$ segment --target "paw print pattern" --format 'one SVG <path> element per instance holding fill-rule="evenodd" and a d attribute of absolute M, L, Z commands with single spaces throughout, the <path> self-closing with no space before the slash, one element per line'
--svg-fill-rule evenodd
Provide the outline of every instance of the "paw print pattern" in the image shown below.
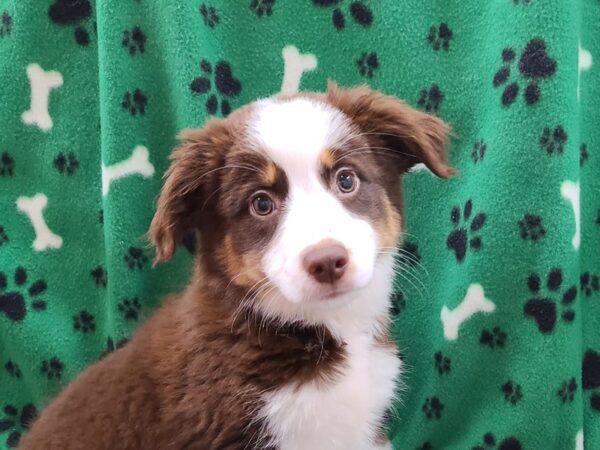
<path fill-rule="evenodd" d="M 516 4 L 521 4 L 526 5 L 530 3 L 530 0 L 513 0 L 513 3 Z"/>
<path fill-rule="evenodd" d="M 422 407 L 422 411 L 429 420 L 434 419 L 440 419 L 442 415 L 442 411 L 444 410 L 445 406 L 436 395 L 431 397 L 426 399 L 426 400 Z"/>
<path fill-rule="evenodd" d="M 374 19 L 372 11 L 364 1 L 354 1 L 350 4 L 349 11 L 352 19 L 358 24 L 364 27 L 368 27 L 372 24 Z M 337 30 L 343 30 L 346 25 L 346 18 L 341 6 L 344 0 L 312 0 L 313 4 L 318 7 L 334 7 L 332 14 L 332 23 Z"/>
<path fill-rule="evenodd" d="M 425 442 L 424 444 L 416 448 L 416 450 L 433 450 L 433 447 L 431 443 L 429 442 Z"/>
<path fill-rule="evenodd" d="M 580 167 L 581 167 L 586 163 L 589 158 L 589 156 L 586 144 L 581 144 L 580 147 Z"/>
<path fill-rule="evenodd" d="M 547 54 L 546 45 L 545 41 L 539 38 L 534 38 L 527 43 L 521 54 L 518 65 L 519 73 L 528 83 L 525 89 L 524 94 L 525 103 L 529 106 L 536 104 L 539 100 L 541 96 L 541 90 L 540 85 L 541 81 L 554 75 L 556 71 L 557 65 L 556 61 Z M 494 76 L 493 83 L 494 89 L 506 85 L 503 91 L 501 99 L 502 105 L 508 107 L 512 105 L 516 100 L 519 93 L 519 83 L 516 81 L 506 84 L 511 76 L 512 66 L 516 58 L 516 51 L 512 48 L 505 48 L 502 52 L 502 60 L 504 65 L 498 70 Z"/>
<path fill-rule="evenodd" d="M 593 410 L 600 412 L 600 387 L 600 353 L 592 349 L 588 349 L 585 354 L 582 364 L 582 386 L 583 390 L 590 391 L 591 389 L 590 405 Z"/>
<path fill-rule="evenodd" d="M 125 320 L 131 320 L 136 321 L 138 320 L 141 307 L 141 305 L 138 299 L 134 297 L 130 299 L 126 298 L 118 305 L 118 309 L 121 314 Z"/>
<path fill-rule="evenodd" d="M 596 225 L 600 226 L 600 210 L 599 208 L 597 215 L 597 217 L 595 221 Z"/>
<path fill-rule="evenodd" d="M 578 387 L 576 380 L 573 376 L 572 378 L 563 382 L 558 390 L 557 389 L 557 394 L 563 404 L 566 403 L 571 403 L 574 399 L 574 397 Z"/>
<path fill-rule="evenodd" d="M 537 215 L 527 213 L 518 223 L 519 227 L 519 231 L 520 235 L 523 240 L 528 240 L 537 241 L 544 237 L 546 233 L 546 231 L 542 223 L 542 218 Z"/>
<path fill-rule="evenodd" d="M 258 17 L 271 16 L 275 4 L 275 0 L 251 0 L 250 7 Z"/>
<path fill-rule="evenodd" d="M 443 355 L 441 351 L 437 351 L 434 356 L 435 368 L 440 375 L 447 374 L 451 372 L 451 359 L 448 357 Z"/>
<path fill-rule="evenodd" d="M 0 246 L 1 246 L 9 241 L 9 238 L 3 226 L 0 225 Z"/>
<path fill-rule="evenodd" d="M 477 163 L 483 160 L 484 157 L 487 150 L 487 143 L 482 139 L 480 139 L 480 140 L 474 143 L 473 146 L 471 154 L 472 159 L 474 163 Z"/>
<path fill-rule="evenodd" d="M 374 74 L 379 67 L 379 63 L 378 58 L 376 52 L 363 52 L 356 62 L 360 75 L 364 77 L 372 78 Z"/>
<path fill-rule="evenodd" d="M 124 259 L 128 267 L 132 270 L 141 269 L 146 266 L 148 262 L 148 258 L 145 254 L 143 249 L 138 247 L 130 247 L 125 255 Z"/>
<path fill-rule="evenodd" d="M 485 224 L 486 216 L 484 213 L 478 213 L 471 219 L 473 212 L 473 208 L 472 201 L 469 199 L 465 204 L 463 211 L 463 218 L 465 222 L 465 226 L 460 226 L 461 218 L 461 210 L 457 205 L 452 209 L 451 216 L 451 220 L 454 226 L 454 230 L 449 235 L 447 239 L 447 248 L 453 251 L 458 262 L 462 262 L 466 255 L 467 249 L 478 250 L 482 249 L 482 239 L 477 234 Z"/>
<path fill-rule="evenodd" d="M 406 301 L 403 292 L 398 291 L 391 294 L 391 313 L 394 317 L 399 315 L 406 307 Z"/>
<path fill-rule="evenodd" d="M 33 404 L 26 404 L 19 412 L 19 409 L 13 405 L 9 404 L 2 408 L 6 416 L 0 420 L 0 433 L 8 432 L 6 440 L 6 446 L 9 448 L 16 448 L 21 438 L 22 434 L 28 430 L 39 413 Z"/>
<path fill-rule="evenodd" d="M 98 222 L 101 224 L 99 225 L 104 225 L 104 213 L 103 209 L 100 209 L 98 213 Z"/>
<path fill-rule="evenodd" d="M 18 267 L 14 274 L 13 281 L 14 287 L 10 292 L 6 292 L 8 285 L 8 280 L 5 273 L 0 272 L 0 312 L 13 321 L 20 321 L 24 319 L 26 315 L 26 297 L 32 298 L 31 306 L 34 311 L 46 310 L 46 302 L 37 297 L 47 290 L 47 285 L 45 281 L 40 279 L 31 283 L 27 289 L 27 282 L 28 278 L 26 270 L 22 267 Z"/>
<path fill-rule="evenodd" d="M 195 78 L 190 84 L 190 88 L 193 93 L 200 94 L 206 94 L 211 91 L 213 84 L 210 79 L 214 76 L 214 83 L 217 93 L 210 94 L 205 104 L 207 112 L 212 115 L 216 114 L 219 107 L 219 101 L 218 96 L 224 97 L 221 101 L 221 112 L 223 116 L 227 116 L 231 112 L 230 97 L 236 97 L 241 93 L 242 87 L 240 81 L 233 76 L 232 70 L 230 64 L 224 60 L 220 60 L 215 66 L 214 71 L 212 65 L 206 60 L 202 60 L 200 66 L 203 76 Z"/>
<path fill-rule="evenodd" d="M 568 138 L 568 136 L 564 129 L 561 125 L 557 125 L 552 129 L 548 127 L 545 127 L 540 137 L 539 142 L 540 147 L 550 155 L 555 153 L 562 154 L 566 143 Z"/>
<path fill-rule="evenodd" d="M 218 14 L 216 8 L 212 6 L 208 6 L 203 3 L 200 7 L 200 13 L 202 17 L 205 24 L 210 28 L 214 28 L 221 21 Z"/>
<path fill-rule="evenodd" d="M 12 17 L 9 13 L 8 11 L 3 11 L 2 15 L 0 17 L 0 38 L 7 36 L 11 33 L 12 29 Z"/>
<path fill-rule="evenodd" d="M 146 107 L 147 103 L 147 98 L 143 92 L 139 89 L 135 89 L 132 93 L 128 92 L 125 93 L 121 104 L 123 109 L 129 112 L 133 117 L 139 113 L 141 115 L 145 114 Z"/>
<path fill-rule="evenodd" d="M 419 94 L 419 98 L 416 104 L 427 112 L 436 112 L 440 109 L 444 96 L 438 85 L 434 84 L 428 89 L 422 89 Z"/>
<path fill-rule="evenodd" d="M 61 379 L 64 368 L 64 364 L 56 357 L 52 357 L 51 359 L 42 361 L 41 371 L 49 380 L 56 379 Z"/>
<path fill-rule="evenodd" d="M 434 50 L 437 51 L 441 49 L 447 51 L 449 50 L 450 42 L 453 36 L 453 32 L 446 23 L 441 23 L 439 27 L 435 26 L 431 26 L 429 32 L 426 39 L 429 45 L 431 45 Z"/>
<path fill-rule="evenodd" d="M 512 404 L 512 405 L 516 405 L 523 397 L 522 392 L 522 386 L 510 380 L 509 380 L 500 387 L 504 395 L 506 401 Z"/>
<path fill-rule="evenodd" d="M 86 333 L 95 331 L 95 319 L 93 315 L 88 312 L 84 310 L 77 315 L 73 316 L 73 326 L 74 330 L 79 331 Z"/>
<path fill-rule="evenodd" d="M 483 440 L 483 444 L 477 445 L 471 448 L 474 450 L 522 450 L 522 445 L 520 441 L 514 437 L 508 437 L 504 439 L 498 443 L 495 436 L 489 432 L 484 435 Z"/>
<path fill-rule="evenodd" d="M 594 292 L 598 292 L 600 289 L 600 283 L 599 276 L 597 275 L 590 274 L 590 272 L 586 272 L 580 275 L 580 289 L 581 293 L 589 297 L 589 296 L 593 295 Z"/>
<path fill-rule="evenodd" d="M 501 327 L 496 326 L 491 330 L 482 330 L 480 337 L 480 343 L 483 345 L 488 346 L 492 349 L 499 348 L 504 348 L 507 338 L 507 333 L 500 328 Z"/>
<path fill-rule="evenodd" d="M 563 287 L 563 277 L 562 270 L 558 268 L 554 268 L 548 273 L 546 285 L 549 293 L 548 297 L 541 297 L 541 282 L 540 278 L 536 273 L 529 276 L 527 282 L 529 290 L 534 296 L 527 301 L 524 306 L 524 315 L 534 320 L 540 332 L 544 334 L 549 334 L 554 330 L 557 320 L 557 305 L 556 297 L 561 295 L 561 291 Z M 575 312 L 571 307 L 577 296 L 577 287 L 573 285 L 566 288 L 562 294 L 560 302 L 563 310 L 561 316 L 562 320 L 567 323 L 571 323 L 575 317 Z"/>
<path fill-rule="evenodd" d="M 5 369 L 11 377 L 19 379 L 22 375 L 22 373 L 18 365 L 12 361 L 8 360 L 4 367 Z"/>
<path fill-rule="evenodd" d="M 130 30 L 126 30 L 123 32 L 122 45 L 124 48 L 128 49 L 130 54 L 134 55 L 139 52 L 144 54 L 147 37 L 146 36 L 139 26 L 135 26 Z"/>
<path fill-rule="evenodd" d="M 8 176 L 12 177 L 14 172 L 15 161 L 8 152 L 3 152 L 0 156 L 0 176 L 4 177 L 8 177 Z"/>
<path fill-rule="evenodd" d="M 77 43 L 82 46 L 87 46 L 90 41 L 89 32 L 80 24 L 91 16 L 92 8 L 89 0 L 55 0 L 53 4 L 49 7 L 48 14 L 51 21 L 57 25 L 62 26 L 71 26 L 75 25 L 74 36 Z"/>
<path fill-rule="evenodd" d="M 79 167 L 79 163 L 74 153 L 71 152 L 66 155 L 61 152 L 55 158 L 53 162 L 54 167 L 60 174 L 73 175 Z"/>
<path fill-rule="evenodd" d="M 103 266 L 97 266 L 97 267 L 93 269 L 90 273 L 90 274 L 94 281 L 96 285 L 102 287 L 106 287 L 107 285 L 107 273 Z"/>

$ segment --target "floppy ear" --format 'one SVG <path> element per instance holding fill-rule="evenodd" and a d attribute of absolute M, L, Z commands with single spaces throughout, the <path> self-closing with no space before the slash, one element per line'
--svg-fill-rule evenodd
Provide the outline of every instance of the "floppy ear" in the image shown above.
<path fill-rule="evenodd" d="M 166 261 L 171 258 L 177 245 L 189 231 L 197 227 L 199 222 L 199 217 L 206 197 L 205 192 L 215 192 L 218 177 L 214 175 L 215 169 L 221 166 L 225 151 L 231 144 L 231 135 L 225 121 L 221 119 L 211 119 L 203 129 L 184 130 L 178 137 L 182 142 L 180 146 L 174 150 L 170 158 L 171 164 L 165 175 L 166 180 L 161 190 L 157 203 L 156 212 L 151 223 L 149 234 L 152 242 L 156 248 L 155 263 Z"/>
<path fill-rule="evenodd" d="M 424 163 L 433 173 L 442 178 L 447 178 L 456 174 L 456 170 L 446 164 L 446 152 L 445 148 L 451 128 L 438 118 L 414 109 L 405 103 L 393 97 L 388 96 L 364 86 L 348 89 L 340 89 L 335 83 L 330 81 L 328 85 L 327 97 L 330 102 L 352 119 L 353 123 L 372 141 L 383 144 L 382 146 L 407 157 L 398 159 L 400 163 L 400 172 L 405 171 L 417 163 Z"/>

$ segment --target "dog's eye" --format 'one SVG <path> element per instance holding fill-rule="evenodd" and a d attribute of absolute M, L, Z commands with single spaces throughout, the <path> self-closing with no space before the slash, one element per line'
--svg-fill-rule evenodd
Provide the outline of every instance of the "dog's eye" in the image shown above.
<path fill-rule="evenodd" d="M 273 211 L 274 207 L 273 201 L 267 194 L 263 193 L 258 193 L 260 194 L 255 195 L 251 203 L 251 207 L 254 213 L 260 216 L 265 216 L 269 214 Z"/>
<path fill-rule="evenodd" d="M 339 189 L 342 193 L 348 193 L 353 192 L 356 188 L 358 184 L 358 180 L 354 172 L 346 169 L 341 169 L 336 175 L 336 179 L 337 185 Z"/>

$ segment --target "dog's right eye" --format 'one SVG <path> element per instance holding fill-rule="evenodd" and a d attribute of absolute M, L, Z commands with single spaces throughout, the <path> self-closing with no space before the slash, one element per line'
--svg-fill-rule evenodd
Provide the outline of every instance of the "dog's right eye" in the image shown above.
<path fill-rule="evenodd" d="M 259 193 L 253 197 L 251 204 L 251 210 L 257 215 L 261 216 L 265 216 L 271 213 L 274 209 L 274 203 L 272 199 L 265 193 Z"/>

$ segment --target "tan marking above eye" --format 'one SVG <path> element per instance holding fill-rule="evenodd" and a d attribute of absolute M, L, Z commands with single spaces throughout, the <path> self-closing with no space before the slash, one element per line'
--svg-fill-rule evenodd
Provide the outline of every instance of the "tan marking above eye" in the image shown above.
<path fill-rule="evenodd" d="M 270 186 L 274 185 L 277 179 L 277 169 L 274 163 L 269 163 L 266 167 L 262 173 L 262 177 L 265 184 Z"/>
<path fill-rule="evenodd" d="M 332 169 L 335 163 L 335 159 L 333 154 L 333 150 L 329 148 L 326 148 L 321 152 L 319 157 L 320 159 L 321 164 L 327 169 Z"/>

